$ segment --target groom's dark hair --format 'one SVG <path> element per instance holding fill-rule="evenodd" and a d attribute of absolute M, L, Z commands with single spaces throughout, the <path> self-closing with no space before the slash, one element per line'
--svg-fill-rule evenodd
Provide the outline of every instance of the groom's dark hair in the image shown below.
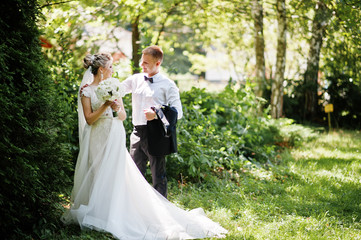
<path fill-rule="evenodd" d="M 160 61 L 161 63 L 163 60 L 163 52 L 161 48 L 159 46 L 153 45 L 154 46 L 150 46 L 144 49 L 142 52 L 144 55 L 150 55 L 154 58 Z"/>

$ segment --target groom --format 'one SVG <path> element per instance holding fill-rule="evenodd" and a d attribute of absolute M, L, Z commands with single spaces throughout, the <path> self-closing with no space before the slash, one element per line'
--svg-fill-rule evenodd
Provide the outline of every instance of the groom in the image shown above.
<path fill-rule="evenodd" d="M 141 65 L 143 73 L 134 74 L 121 83 L 125 86 L 126 93 L 132 93 L 132 121 L 134 128 L 130 138 L 130 154 L 144 177 L 149 160 L 152 176 L 153 187 L 161 194 L 167 198 L 167 186 L 166 169 L 165 156 L 152 156 L 148 151 L 147 121 L 151 121 L 157 118 L 156 112 L 163 105 L 168 105 L 175 108 L 178 115 L 178 119 L 182 118 L 183 113 L 179 94 L 179 90 L 174 82 L 159 72 L 161 64 L 163 60 L 163 52 L 161 48 L 157 46 L 152 46 L 145 48 L 142 52 Z"/>

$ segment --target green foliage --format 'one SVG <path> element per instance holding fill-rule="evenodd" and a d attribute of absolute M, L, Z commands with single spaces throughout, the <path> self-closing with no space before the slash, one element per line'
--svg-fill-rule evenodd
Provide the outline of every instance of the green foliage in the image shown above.
<path fill-rule="evenodd" d="M 37 1 L 14 0 L 0 2 L 0 63 L 3 68 L 0 74 L 0 122 L 2 129 L 0 144 L 1 163 L 0 168 L 0 210 L 1 234 L 4 239 L 48 238 L 57 227 L 61 210 L 62 193 L 67 193 L 71 185 L 72 172 L 78 150 L 76 100 L 77 87 L 82 75 L 81 61 L 86 51 L 97 52 L 104 39 L 118 40 L 113 32 L 114 26 L 121 26 L 129 30 L 134 19 L 140 13 L 141 43 L 142 47 L 158 42 L 163 47 L 167 59 L 164 65 L 170 73 L 185 73 L 189 69 L 200 74 L 204 71 L 205 46 L 222 46 L 237 71 L 249 75 L 253 70 L 248 64 L 253 52 L 249 38 L 252 34 L 252 20 L 249 13 L 249 1 L 183 1 L 120 1 L 103 2 L 87 0 L 58 4 L 42 9 L 48 18 L 39 21 Z M 238 203 L 242 199 L 248 199 L 248 205 L 255 198 L 263 199 L 261 193 L 266 188 L 267 198 L 272 202 L 287 191 L 295 189 L 292 180 L 287 189 L 283 189 L 282 181 L 297 174 L 289 171 L 269 172 L 279 161 L 278 146 L 299 146 L 307 139 L 312 139 L 314 134 L 286 119 L 273 121 L 261 109 L 263 102 L 255 97 L 248 83 L 238 89 L 230 85 L 219 94 L 209 93 L 205 90 L 194 88 L 181 96 L 184 108 L 184 117 L 178 124 L 179 153 L 169 156 L 167 167 L 169 176 L 173 179 L 204 183 L 202 190 L 209 188 L 218 193 L 225 189 L 231 193 L 225 197 L 211 194 L 201 205 L 209 209 L 225 204 L 230 198 Z M 340 1 L 334 5 L 336 12 L 327 31 L 321 69 L 326 79 L 325 89 L 335 107 L 334 118 L 340 127 L 360 127 L 360 54 L 359 3 Z M 298 74 L 302 74 L 303 44 L 306 38 L 315 1 L 291 1 L 289 13 L 294 21 L 290 22 L 294 47 L 299 54 L 292 58 Z M 303 102 L 302 89 L 306 87 L 295 78 L 286 88 L 285 107 L 286 116 L 301 120 Z M 340 201 L 347 204 L 345 209 L 337 202 L 331 202 L 341 211 L 353 213 L 352 197 L 358 198 L 357 194 L 348 194 L 354 187 L 354 183 L 344 186 L 345 191 L 338 191 L 338 185 L 331 185 L 334 181 L 315 179 L 318 189 L 329 185 L 328 190 L 341 194 Z M 287 223 L 278 228 L 290 228 L 290 234 L 297 235 L 300 230 L 304 234 L 307 225 L 304 218 L 291 219 L 293 200 L 285 208 Z M 315 212 L 312 218 L 323 220 L 317 206 L 324 208 L 329 204 L 315 205 L 316 200 L 324 199 L 316 196 L 311 203 L 307 202 L 295 209 L 309 215 Z M 257 218 L 257 205 L 247 209 L 251 214 L 240 212 L 240 207 L 230 208 L 236 212 L 232 219 L 244 219 L 254 224 L 252 217 Z M 326 158 L 303 161 L 305 171 L 311 165 L 337 166 L 338 160 Z M 45 27 L 43 33 L 54 46 L 41 54 L 38 28 L 36 22 Z M 269 220 L 281 210 L 274 204 L 266 204 L 260 212 Z M 128 137 L 132 129 L 131 118 L 131 99 L 128 95 L 124 100 L 128 116 L 125 126 Z M 85 24 L 102 27 L 102 33 L 93 35 L 86 33 Z M 312 186 L 301 190 L 301 196 L 314 192 Z M 238 179 L 245 172 L 258 177 Z M 272 7 L 270 3 L 266 3 L 266 17 Z M 252 238 L 252 234 L 246 233 L 235 236 Z M 301 177 L 297 184 L 309 183 Z M 300 228 L 292 228 L 295 223 L 302 223 Z M 58 238 L 67 238 L 67 233 L 61 233 Z M 213 175 L 220 176 L 222 180 L 215 179 Z M 327 197 L 323 191 L 317 194 Z M 265 26 L 273 25 L 270 20 Z M 238 190 L 241 197 L 234 195 Z M 86 236 L 78 239 L 92 239 Z M 219 199 L 213 206 L 215 197 Z M 39 1 L 45 4 L 52 1 Z M 355 165 L 352 159 L 347 161 Z M 351 169 L 356 175 L 357 170 Z M 338 226 L 336 222 L 328 221 Z"/>
<path fill-rule="evenodd" d="M 110 46 L 112 52 L 123 51 L 130 46 L 130 42 L 123 44 L 124 38 L 116 34 L 118 29 L 122 28 L 132 32 L 132 25 L 139 16 L 138 26 L 140 33 L 140 38 L 137 43 L 141 49 L 152 44 L 158 44 L 164 49 L 165 59 L 163 65 L 169 73 L 183 73 L 190 72 L 199 76 L 204 76 L 206 69 L 234 69 L 239 81 L 245 78 L 252 78 L 254 73 L 254 46 L 253 39 L 254 33 L 251 1 L 232 1 L 210 0 L 185 1 L 173 0 L 146 1 L 136 0 L 108 1 L 80 0 L 51 5 L 52 1 L 41 1 L 50 4 L 42 9 L 47 18 L 42 24 L 44 28 L 44 36 L 54 44 L 57 54 L 62 51 L 72 51 L 73 58 L 68 64 L 81 69 L 79 62 L 87 51 L 94 53 L 104 46 Z M 323 81 L 328 77 L 336 77 L 340 75 L 328 68 L 333 64 L 341 72 L 350 76 L 354 83 L 359 83 L 360 61 L 359 62 L 361 36 L 358 24 L 360 19 L 360 3 L 356 1 L 334 1 L 328 0 L 323 2 L 333 14 L 326 27 L 320 61 L 320 83 L 319 88 L 324 88 Z M 290 0 L 286 5 L 287 11 L 289 40 L 287 42 L 287 49 L 286 78 L 292 79 L 286 88 L 293 90 L 284 98 L 286 117 L 291 117 L 301 122 L 305 116 L 304 111 L 304 91 L 310 87 L 299 82 L 303 79 L 306 58 L 314 59 L 308 56 L 308 47 L 311 34 L 310 20 L 315 16 L 316 2 L 312 0 L 302 1 Z M 267 77 L 272 78 L 276 53 L 275 7 L 274 2 L 263 1 L 264 19 L 264 33 L 266 44 L 265 52 Z M 315 117 L 319 123 L 324 117 L 320 104 Z M 270 89 L 271 80 L 266 80 L 266 88 Z M 212 55 L 219 56 L 212 59 Z"/>
<path fill-rule="evenodd" d="M 243 166 L 251 163 L 262 164 L 271 164 L 271 160 L 275 153 L 275 142 L 282 138 L 278 129 L 273 126 L 266 115 L 259 117 L 258 114 L 262 102 L 253 94 L 248 84 L 238 89 L 230 85 L 225 90 L 218 94 L 207 93 L 204 89 L 193 88 L 187 92 L 183 92 L 181 96 L 184 113 L 184 117 L 178 122 L 178 137 L 179 153 L 168 157 L 167 170 L 169 175 L 178 179 L 183 178 L 189 178 L 190 181 L 196 181 L 206 178 L 208 174 L 212 174 L 226 170 L 239 171 Z"/>
<path fill-rule="evenodd" d="M 320 104 L 317 110 L 319 113 L 317 117 L 317 121 L 312 122 L 313 125 L 317 124 L 324 127 L 328 127 L 328 117 L 324 110 L 324 105 L 331 103 L 334 107 L 334 112 L 330 113 L 331 121 L 331 126 L 335 128 L 356 129 L 360 128 L 361 111 L 359 107 L 361 103 L 361 87 L 356 72 L 344 69 L 336 63 L 330 62 L 324 68 L 328 70 L 325 79 L 323 88 L 319 88 L 321 94 L 319 97 Z M 299 123 L 304 123 L 303 119 L 304 109 L 304 97 L 302 93 L 307 86 L 300 81 L 292 80 L 288 80 L 290 83 L 285 89 L 286 94 L 284 96 L 284 113 L 286 117 L 294 120 Z"/>
<path fill-rule="evenodd" d="M 27 239 L 38 223 L 57 218 L 59 213 L 54 208 L 54 202 L 60 201 L 59 193 L 64 192 L 70 182 L 69 144 L 66 142 L 63 129 L 67 120 L 60 103 L 62 100 L 56 92 L 40 48 L 39 33 L 36 23 L 38 15 L 38 7 L 36 1 L 15 0 L 2 2 L 0 6 L 1 14 L 0 44 L 2 53 L 0 59 L 3 69 L 0 74 L 0 102 L 1 106 L 0 110 L 2 131 L 0 138 L 0 153 L 1 157 L 0 174 L 0 185 L 1 191 L 0 196 L 1 236 L 5 239 Z"/>
<path fill-rule="evenodd" d="M 358 26 L 357 22 L 360 17 L 360 3 L 344 4 L 338 4 L 339 10 L 337 13 L 337 20 L 331 22 L 330 28 L 334 33 L 326 39 L 325 63 L 322 69 L 325 74 L 325 81 L 323 89 L 326 95 L 324 96 L 325 102 L 334 104 L 334 112 L 331 113 L 333 126 L 338 127 L 355 129 L 359 129 L 361 125 L 360 123 L 361 115 L 360 109 L 361 89 L 361 84 L 360 73 L 361 65 L 360 61 L 361 51 L 360 45 L 361 41 L 361 32 Z"/>
<path fill-rule="evenodd" d="M 328 79 L 329 85 L 326 91 L 329 94 L 330 98 L 329 102 L 333 104 L 334 108 L 334 112 L 330 114 L 332 114 L 332 124 L 334 127 L 338 127 L 354 129 L 359 129 L 361 126 L 361 87 L 353 82 L 351 77 L 345 74 L 341 74 L 326 78 Z"/>
<path fill-rule="evenodd" d="M 63 138 L 61 142 L 68 144 L 75 162 L 78 151 L 78 134 L 77 95 L 79 83 L 81 82 L 84 69 L 79 66 L 79 61 L 74 55 L 74 51 L 70 49 L 69 43 L 63 38 L 58 39 L 58 43 L 61 47 L 61 51 L 53 48 L 43 51 L 47 58 L 47 62 L 49 66 L 50 76 L 54 83 L 54 89 L 58 96 L 58 103 L 59 107 L 64 114 L 63 118 L 59 119 L 59 120 L 63 126 L 61 130 Z"/>

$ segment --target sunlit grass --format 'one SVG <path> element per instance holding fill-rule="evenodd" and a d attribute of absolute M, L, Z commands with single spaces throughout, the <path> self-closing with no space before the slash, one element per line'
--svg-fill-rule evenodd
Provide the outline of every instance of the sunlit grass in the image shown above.
<path fill-rule="evenodd" d="M 354 133 L 333 132 L 333 133 L 324 135 L 316 140 L 306 144 L 299 149 L 291 151 L 295 160 L 293 163 L 289 163 L 292 169 L 296 164 L 298 169 L 302 172 L 303 178 L 311 178 L 315 180 L 320 179 L 332 179 L 334 183 L 340 182 L 360 184 L 361 175 L 361 171 L 360 167 L 361 163 L 361 134 L 358 132 Z M 313 171 L 302 171 L 306 168 Z"/>
<path fill-rule="evenodd" d="M 278 156 L 273 167 L 266 169 L 255 166 L 244 169 L 232 177 L 226 170 L 220 178 L 210 177 L 201 183 L 193 184 L 185 182 L 181 184 L 171 180 L 169 186 L 169 199 L 177 205 L 185 209 L 190 209 L 202 207 L 210 218 L 219 223 L 229 231 L 226 240 L 257 239 L 308 239 L 312 240 L 327 239 L 361 239 L 361 132 L 333 132 L 320 134 L 317 138 L 309 142 L 305 142 L 295 148 L 285 151 Z M 112 239 L 111 235 L 92 231 L 81 231 L 75 226 L 61 228 L 55 237 L 45 239 Z"/>
<path fill-rule="evenodd" d="M 230 231 L 226 239 L 361 239 L 361 142 L 361 134 L 357 132 L 335 132 L 322 134 L 314 140 L 299 147 L 283 153 L 281 163 L 270 170 L 255 168 L 241 175 L 237 181 L 229 182 L 217 180 L 218 186 L 211 183 L 186 186 L 182 188 L 182 193 L 176 193 L 172 196 L 182 202 L 184 207 L 189 208 L 200 206 L 208 210 L 208 216 L 222 224 Z"/>

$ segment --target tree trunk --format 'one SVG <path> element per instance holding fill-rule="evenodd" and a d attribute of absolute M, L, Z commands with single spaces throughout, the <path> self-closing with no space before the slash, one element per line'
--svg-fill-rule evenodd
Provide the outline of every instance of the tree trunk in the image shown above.
<path fill-rule="evenodd" d="M 133 74 L 141 72 L 139 66 L 141 57 L 140 46 L 140 40 L 139 23 L 140 15 L 137 15 L 132 23 L 132 68 Z"/>
<path fill-rule="evenodd" d="M 262 0 L 252 0 L 252 14 L 254 21 L 254 31 L 256 62 L 256 85 L 255 92 L 257 96 L 262 97 L 265 84 L 265 65 L 264 50 L 265 48 L 263 30 L 263 13 Z"/>
<path fill-rule="evenodd" d="M 307 67 L 306 71 L 304 75 L 304 97 L 305 101 L 303 119 L 312 121 L 316 117 L 318 109 L 318 97 L 317 93 L 318 85 L 318 80 L 319 62 L 323 39 L 330 15 L 326 5 L 322 1 L 318 1 L 316 6 L 316 10 L 313 22 L 312 31 L 312 36 L 310 41 L 310 45 L 309 54 L 307 61 Z"/>
<path fill-rule="evenodd" d="M 283 85 L 285 68 L 286 58 L 286 45 L 287 47 L 286 38 L 286 31 L 287 27 L 286 16 L 285 0 L 277 0 L 277 9 L 278 31 L 277 49 L 276 70 L 275 77 L 272 83 L 271 104 L 271 114 L 272 118 L 278 118 L 282 117 L 283 107 Z"/>

